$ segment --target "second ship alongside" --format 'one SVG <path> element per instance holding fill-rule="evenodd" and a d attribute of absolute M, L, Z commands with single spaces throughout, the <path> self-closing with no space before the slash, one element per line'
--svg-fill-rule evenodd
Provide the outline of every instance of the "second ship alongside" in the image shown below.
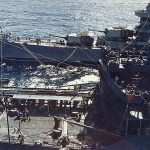
<path fill-rule="evenodd" d="M 1 31 L 0 36 L 2 43 L 1 49 L 3 50 L 2 55 L 3 60 L 7 62 L 11 61 L 28 63 L 31 62 L 37 62 L 37 59 L 41 63 L 57 63 L 61 62 L 78 63 L 80 62 L 85 63 L 98 63 L 100 59 L 104 60 L 107 58 L 105 57 L 109 52 L 110 48 L 114 50 L 114 49 L 118 51 L 122 50 L 125 48 L 133 48 L 139 49 L 143 47 L 148 49 L 149 45 L 148 40 L 149 42 L 149 33 L 150 27 L 149 29 L 150 19 L 150 4 L 148 4 L 145 10 L 140 10 L 135 12 L 136 16 L 140 17 L 140 24 L 133 30 L 123 27 L 116 27 L 105 29 L 105 31 L 99 31 L 104 33 L 104 36 L 98 36 L 94 40 L 94 35 L 92 31 L 87 32 L 75 33 L 71 33 L 64 37 L 59 37 L 59 39 L 54 41 L 55 40 L 51 40 L 31 39 L 23 40 L 19 38 L 10 38 L 11 34 L 6 34 Z"/>

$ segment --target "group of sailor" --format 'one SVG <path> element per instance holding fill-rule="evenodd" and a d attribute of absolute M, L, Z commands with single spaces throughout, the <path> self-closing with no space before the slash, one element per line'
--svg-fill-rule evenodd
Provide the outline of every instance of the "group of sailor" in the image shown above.
<path fill-rule="evenodd" d="M 29 112 L 34 115 L 35 114 L 48 115 L 52 115 L 56 114 L 63 115 L 65 112 L 68 115 L 75 114 L 71 112 L 87 113 L 86 112 L 86 111 L 88 107 L 88 102 L 87 100 L 79 101 L 72 101 L 58 100 L 60 101 L 54 100 L 50 101 L 44 100 L 28 100 L 12 99 L 8 99 L 7 102 L 7 106 L 5 104 L 1 99 L 0 107 L 0 111 L 3 112 L 6 107 L 7 107 L 8 111 L 8 115 L 11 117 L 17 116 L 16 120 L 22 118 L 22 122 L 23 121 L 27 120 L 30 121 L 29 114 Z"/>

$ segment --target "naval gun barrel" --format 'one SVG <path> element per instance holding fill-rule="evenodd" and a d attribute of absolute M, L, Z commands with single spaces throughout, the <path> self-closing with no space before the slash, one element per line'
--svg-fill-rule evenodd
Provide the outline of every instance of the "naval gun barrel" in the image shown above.
<path fill-rule="evenodd" d="M 101 30 L 91 29 L 88 29 L 89 31 L 93 31 L 105 33 L 107 32 L 105 30 Z"/>
<path fill-rule="evenodd" d="M 61 36 L 49 34 L 49 36 L 58 37 L 58 38 L 62 38 L 66 40 L 67 40 L 68 36 Z"/>

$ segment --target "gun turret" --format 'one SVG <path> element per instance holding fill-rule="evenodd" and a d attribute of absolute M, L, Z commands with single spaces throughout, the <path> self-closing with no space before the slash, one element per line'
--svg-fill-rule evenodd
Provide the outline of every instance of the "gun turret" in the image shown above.
<path fill-rule="evenodd" d="M 78 33 L 74 33 L 68 34 L 67 39 L 67 45 L 72 46 L 92 46 L 94 41 L 94 34 L 91 32 L 82 32 Z"/>
<path fill-rule="evenodd" d="M 60 36 L 48 34 L 54 37 L 62 38 L 66 40 L 66 44 L 69 46 L 92 46 L 94 41 L 94 34 L 91 32 L 82 32 L 78 33 L 71 33 L 66 36 Z"/>

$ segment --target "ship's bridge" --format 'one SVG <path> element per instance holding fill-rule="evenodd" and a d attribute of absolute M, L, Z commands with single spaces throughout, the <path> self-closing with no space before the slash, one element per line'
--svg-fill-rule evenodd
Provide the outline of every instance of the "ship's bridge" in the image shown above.
<path fill-rule="evenodd" d="M 146 8 L 146 10 L 139 10 L 135 11 L 135 14 L 136 16 L 146 18 L 144 17 L 148 18 L 146 17 L 150 18 L 150 4 L 149 2 Z"/>
<path fill-rule="evenodd" d="M 142 25 L 137 25 L 139 26 L 135 26 L 135 30 L 139 32 L 142 30 L 142 34 L 143 32 L 144 36 L 148 36 L 149 39 L 150 29 L 150 25 L 147 26 L 145 25 L 144 29 Z"/>

